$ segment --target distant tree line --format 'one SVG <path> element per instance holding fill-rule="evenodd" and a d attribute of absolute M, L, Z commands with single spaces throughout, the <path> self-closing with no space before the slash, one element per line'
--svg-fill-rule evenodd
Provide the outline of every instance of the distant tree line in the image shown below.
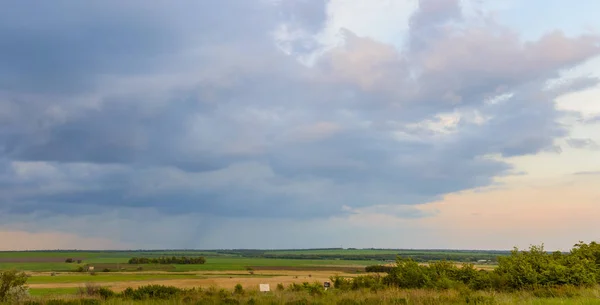
<path fill-rule="evenodd" d="M 171 256 L 173 257 L 168 257 L 164 256 L 164 257 L 153 258 L 143 257 L 134 257 L 129 259 L 128 263 L 131 264 L 204 264 L 207 260 L 203 257 L 187 257 L 183 256 L 179 257 Z"/>
<path fill-rule="evenodd" d="M 347 254 L 345 249 L 337 248 L 316 250 L 332 250 L 338 253 L 305 253 L 313 250 L 304 249 L 292 250 L 281 250 L 275 251 L 252 249 L 230 250 L 208 250 L 218 255 L 237 256 L 251 258 L 286 259 L 328 260 L 367 260 L 394 261 L 398 255 L 412 259 L 418 262 L 424 262 L 444 260 L 449 260 L 457 262 L 475 262 L 479 260 L 486 260 L 490 262 L 497 262 L 497 258 L 500 256 L 510 255 L 509 251 L 462 250 L 397 250 L 397 253 L 353 253 L 350 250 Z M 368 250 L 381 250 L 379 249 L 365 249 Z M 288 251 L 292 253 L 281 253 Z"/>
<path fill-rule="evenodd" d="M 249 254 L 247 252 L 240 256 L 254 258 L 285 259 L 296 259 L 319 260 L 369 260 L 390 261 L 394 261 L 399 254 L 287 254 L 265 253 L 259 253 Z M 428 254 L 424 253 L 420 254 L 402 254 L 401 257 L 410 258 L 418 262 L 424 262 L 445 260 L 449 260 L 459 262 L 474 262 L 478 260 L 488 260 L 491 262 L 497 262 L 498 255 L 481 254 L 476 256 L 471 254 L 437 253 Z"/>

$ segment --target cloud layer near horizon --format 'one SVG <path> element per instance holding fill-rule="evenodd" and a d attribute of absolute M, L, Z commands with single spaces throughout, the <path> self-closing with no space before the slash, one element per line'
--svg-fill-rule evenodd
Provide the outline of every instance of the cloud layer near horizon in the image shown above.
<path fill-rule="evenodd" d="M 347 216 L 371 209 L 389 209 L 402 219 L 429 216 L 417 206 L 440 199 L 446 194 L 492 185 L 495 178 L 516 173 L 503 158 L 561 151 L 554 141 L 569 135 L 568 127 L 558 121 L 571 113 L 557 109 L 554 100 L 560 95 L 594 86 L 599 82 L 593 77 L 570 80 L 548 88 L 547 83 L 560 77 L 560 73 L 600 54 L 599 35 L 568 36 L 557 30 L 532 41 L 523 41 L 518 32 L 502 26 L 486 15 L 466 16 L 458 0 L 421 0 L 411 17 L 402 49 L 346 29 L 339 29 L 344 38 L 342 45 L 331 45 L 319 38 L 329 19 L 326 1 L 232 1 L 177 2 L 107 1 L 94 4 L 67 1 L 47 2 L 34 7 L 16 2 L 0 12 L 0 126 L 0 209 L 4 226 L 17 229 L 25 220 L 37 219 L 37 230 L 53 227 L 42 219 L 85 217 L 118 213 L 129 229 L 146 220 L 135 215 L 157 215 L 153 221 L 160 223 L 162 216 L 186 221 L 168 223 L 172 235 L 188 230 L 195 219 L 199 222 L 181 242 L 184 246 L 213 228 L 211 219 L 286 219 L 297 221 Z M 570 138 L 568 145 L 580 148 L 598 147 L 593 140 Z M 72 225 L 84 236 L 94 229 Z"/>

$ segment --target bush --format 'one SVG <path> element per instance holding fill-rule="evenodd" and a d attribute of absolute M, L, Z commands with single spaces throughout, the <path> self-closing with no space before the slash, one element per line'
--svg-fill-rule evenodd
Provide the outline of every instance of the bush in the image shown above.
<path fill-rule="evenodd" d="M 136 300 L 155 299 L 169 299 L 174 297 L 183 291 L 179 288 L 171 286 L 157 285 L 148 285 L 146 286 L 141 286 L 136 289 L 128 288 L 123 291 L 122 296 L 125 298 Z"/>
<path fill-rule="evenodd" d="M 95 296 L 99 295 L 99 291 L 101 287 L 97 284 L 93 283 L 87 283 L 86 282 L 85 287 L 79 287 L 78 289 L 78 293 L 79 295 L 88 296 Z"/>
<path fill-rule="evenodd" d="M 245 293 L 244 289 L 242 285 L 238 283 L 238 284 L 235 285 L 234 289 L 234 293 L 236 294 L 243 295 Z"/>
<path fill-rule="evenodd" d="M 72 263 L 75 261 L 71 258 L 67 258 L 65 261 L 65 263 Z"/>
<path fill-rule="evenodd" d="M 6 271 L 0 272 L 0 302 L 6 302 L 15 303 L 20 301 L 27 296 L 27 286 L 25 286 L 28 276 L 23 272 L 17 272 L 15 269 L 10 271 Z"/>
<path fill-rule="evenodd" d="M 325 292 L 324 288 L 320 282 L 315 282 L 311 284 L 306 282 L 302 284 L 304 288 L 311 296 L 320 295 L 321 295 Z"/>
<path fill-rule="evenodd" d="M 393 268 L 393 266 L 377 265 L 373 265 L 365 267 L 365 272 L 382 273 L 389 273 Z"/>
<path fill-rule="evenodd" d="M 278 283 L 276 287 L 277 292 L 278 291 L 282 291 L 286 289 L 285 288 L 283 284 L 282 283 Z"/>
<path fill-rule="evenodd" d="M 296 283 L 292 283 L 288 286 L 288 290 L 295 292 L 303 291 L 302 290 L 302 285 Z"/>
<path fill-rule="evenodd" d="M 425 266 L 420 266 L 418 263 L 411 259 L 405 259 L 398 257 L 396 265 L 384 279 L 385 284 L 393 285 L 402 288 L 418 288 L 431 287 L 431 280 L 429 268 Z"/>
<path fill-rule="evenodd" d="M 115 292 L 105 287 L 102 287 L 98 289 L 98 294 L 101 298 L 106 300 L 107 299 L 114 297 L 116 295 Z"/>

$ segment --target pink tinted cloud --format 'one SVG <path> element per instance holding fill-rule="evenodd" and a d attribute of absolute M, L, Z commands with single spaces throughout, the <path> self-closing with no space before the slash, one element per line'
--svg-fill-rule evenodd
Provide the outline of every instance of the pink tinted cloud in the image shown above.
<path fill-rule="evenodd" d="M 103 238 L 96 238 L 82 237 L 71 233 L 59 232 L 38 232 L 34 233 L 30 232 L 10 230 L 4 230 L 0 229 L 0 251 L 13 250 L 35 250 L 58 249 L 121 249 L 125 247 L 118 242 Z"/>

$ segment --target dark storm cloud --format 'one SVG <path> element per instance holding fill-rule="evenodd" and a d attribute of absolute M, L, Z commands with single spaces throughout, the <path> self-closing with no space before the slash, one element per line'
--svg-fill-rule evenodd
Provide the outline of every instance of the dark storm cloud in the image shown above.
<path fill-rule="evenodd" d="M 35 8 L 17 4 L 0 14 L 1 45 L 9 50 L 0 54 L 0 94 L 0 210 L 17 215 L 44 211 L 51 214 L 82 214 L 122 208 L 153 209 L 169 215 L 199 214 L 229 217 L 313 218 L 347 214 L 347 208 L 426 203 L 452 192 L 490 185 L 495 177 L 511 173 L 509 164 L 489 156 L 519 156 L 554 149 L 553 140 L 567 135 L 566 127 L 556 123 L 563 113 L 554 108 L 553 99 L 567 91 L 596 84 L 595 80 L 567 84 L 557 90 L 544 90 L 545 81 L 558 76 L 558 70 L 571 67 L 599 53 L 597 36 L 569 38 L 558 31 L 524 44 L 515 33 L 496 25 L 452 25 L 463 21 L 459 1 L 422 0 L 410 23 L 410 45 L 402 50 L 346 31 L 346 44 L 328 51 L 311 66 L 301 65 L 293 55 L 303 55 L 320 47 L 313 36 L 327 21 L 324 1 L 250 1 L 128 2 L 106 1 L 93 5 L 67 1 L 47 3 Z M 273 37 L 281 27 L 298 35 L 281 38 Z M 292 49 L 287 55 L 280 51 L 281 42 Z M 411 211 L 405 217 L 424 215 Z"/>

